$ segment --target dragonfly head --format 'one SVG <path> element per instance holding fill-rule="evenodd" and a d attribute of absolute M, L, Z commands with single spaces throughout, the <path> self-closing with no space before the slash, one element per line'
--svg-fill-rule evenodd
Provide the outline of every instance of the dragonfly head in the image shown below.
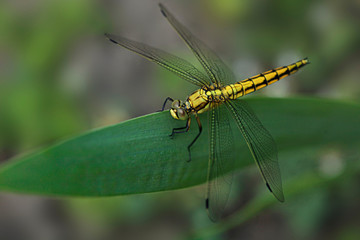
<path fill-rule="evenodd" d="M 176 101 L 173 101 L 170 111 L 171 114 L 173 118 L 181 120 L 187 120 L 189 116 L 188 115 L 188 111 L 187 113 L 185 105 L 182 101 L 178 100 L 174 100 Z"/>

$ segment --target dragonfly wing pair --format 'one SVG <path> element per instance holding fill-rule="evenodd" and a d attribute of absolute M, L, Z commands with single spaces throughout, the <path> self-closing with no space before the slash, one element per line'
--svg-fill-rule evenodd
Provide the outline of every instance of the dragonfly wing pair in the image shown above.
<path fill-rule="evenodd" d="M 238 158 L 235 154 L 233 137 L 230 125 L 229 114 L 234 119 L 246 142 L 268 188 L 279 201 L 284 201 L 280 171 L 278 163 L 276 144 L 268 131 L 263 126 L 246 102 L 241 100 L 234 100 L 230 101 L 226 101 L 225 104 L 211 110 L 209 116 L 210 155 L 208 169 L 206 207 L 208 210 L 208 214 L 211 220 L 216 221 L 222 217 L 228 198 L 232 182 L 233 174 L 228 171 L 234 168 L 234 160 Z"/>
<path fill-rule="evenodd" d="M 162 4 L 159 4 L 162 14 L 166 17 L 169 22 L 175 29 L 184 41 L 194 54 L 201 64 L 205 70 L 210 79 L 211 83 L 217 85 L 224 84 L 228 84 L 232 83 L 235 79 L 233 72 L 229 69 L 227 65 L 210 49 L 200 40 L 193 35 L 190 31 L 179 22 L 177 20 Z"/>
<path fill-rule="evenodd" d="M 183 59 L 159 49 L 119 36 L 111 34 L 104 34 L 110 41 L 136 53 L 147 59 L 156 63 L 170 71 L 171 71 L 183 79 L 187 81 L 200 87 L 211 84 L 207 76 L 206 76 L 187 61 Z"/>
<path fill-rule="evenodd" d="M 207 179 L 207 189 L 206 206 L 208 210 L 209 217 L 214 221 L 218 220 L 222 216 L 229 194 L 232 178 L 231 170 L 235 160 L 239 156 L 234 156 L 234 141 L 230 123 L 231 117 L 235 120 L 237 125 L 245 139 L 252 154 L 269 189 L 279 201 L 284 201 L 282 189 L 280 172 L 277 160 L 277 152 L 275 143 L 268 131 L 266 130 L 246 103 L 240 100 L 226 100 L 223 104 L 209 111 L 210 151 Z M 190 33 L 183 25 L 179 23 L 169 11 L 161 4 L 159 4 L 162 13 L 176 30 L 197 58 L 205 70 L 207 76 L 198 70 L 188 62 L 180 58 L 156 48 L 118 36 L 107 34 L 106 35 L 111 41 L 139 54 L 148 59 L 173 72 L 183 79 L 192 83 L 200 87 L 212 87 L 219 88 L 236 81 L 233 73 L 219 57 L 202 42 Z"/>
<path fill-rule="evenodd" d="M 226 107 L 232 115 L 247 144 L 267 186 L 273 194 L 280 202 L 284 202 L 284 197 L 282 189 L 282 184 L 280 170 L 278 162 L 278 153 L 275 141 L 267 130 L 256 116 L 252 110 L 245 101 L 239 100 L 225 102 Z"/>
<path fill-rule="evenodd" d="M 222 105 L 209 111 L 209 129 L 210 153 L 208 167 L 207 183 L 206 202 L 206 207 L 210 219 L 214 221 L 220 219 L 224 211 L 230 191 L 233 175 L 229 170 L 234 169 L 235 153 L 234 149 L 235 145 L 230 124 L 229 114 L 225 106 Z"/>

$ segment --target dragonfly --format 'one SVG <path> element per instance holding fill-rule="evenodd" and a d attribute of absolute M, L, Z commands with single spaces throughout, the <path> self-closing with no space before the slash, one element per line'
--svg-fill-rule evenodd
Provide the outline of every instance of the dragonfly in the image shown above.
<path fill-rule="evenodd" d="M 104 34 L 110 41 L 136 53 L 174 73 L 183 79 L 199 87 L 199 89 L 194 92 L 184 101 L 166 98 L 161 111 L 165 109 L 167 102 L 172 102 L 170 112 L 171 116 L 176 119 L 186 121 L 186 126 L 172 129 L 171 136 L 189 131 L 192 117 L 196 120 L 198 127 L 198 133 L 191 143 L 187 147 L 189 157 L 187 161 L 191 162 L 191 149 L 202 133 L 202 125 L 198 115 L 207 112 L 209 121 L 209 154 L 207 176 L 207 186 L 205 204 L 209 217 L 213 222 L 222 218 L 228 198 L 233 174 L 227 173 L 232 167 L 236 159 L 241 157 L 234 155 L 234 139 L 230 121 L 235 121 L 237 127 L 236 131 L 240 131 L 259 169 L 263 179 L 267 187 L 277 200 L 284 203 L 284 197 L 280 170 L 278 162 L 276 143 L 270 133 L 262 124 L 248 104 L 239 98 L 276 82 L 285 77 L 294 73 L 309 63 L 309 59 L 305 58 L 294 63 L 267 71 L 246 79 L 236 82 L 234 73 L 230 69 L 214 52 L 195 36 L 183 25 L 160 3 L 159 7 L 162 14 L 177 32 L 191 50 L 203 67 L 205 72 L 200 71 L 187 61 L 164 51 L 123 37 L 111 34 Z"/>

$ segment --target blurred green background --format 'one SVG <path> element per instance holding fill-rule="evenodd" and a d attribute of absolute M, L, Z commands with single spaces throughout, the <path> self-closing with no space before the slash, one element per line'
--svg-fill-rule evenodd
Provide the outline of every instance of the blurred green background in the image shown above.
<path fill-rule="evenodd" d="M 142 58 L 107 41 L 102 33 L 108 32 L 121 35 L 165 50 L 194 62 L 194 57 L 160 13 L 156 1 L 127 0 L 113 1 L 78 0 L 74 1 L 15 0 L 0 2 L 0 159 L 3 163 L 15 155 L 32 151 L 91 129 L 116 123 L 159 110 L 166 96 L 184 100 L 194 87 Z M 173 14 L 229 64 L 239 79 L 246 78 L 266 70 L 294 62 L 308 56 L 312 64 L 295 75 L 253 95 L 264 95 L 280 97 L 303 95 L 314 97 L 339 99 L 357 102 L 360 98 L 360 2 L 356 0 L 351 1 L 221 0 L 168 0 L 163 2 Z M 203 187 L 162 193 L 98 199 L 57 199 L 35 196 L 1 193 L 0 198 L 0 239 L 174 239 L 210 225 L 203 207 Z M 306 193 L 293 200 L 261 213 L 256 218 L 212 238 L 219 239 L 360 239 L 359 174 L 354 177 L 338 183 L 334 186 Z M 342 158 L 358 160 L 356 153 L 345 155 L 330 147 L 321 149 L 302 149 L 297 155 L 280 153 L 280 164 L 283 171 L 293 171 L 303 165 L 312 167 L 322 159 L 333 159 L 336 164 Z M 229 205 L 240 208 L 251 199 L 248 188 L 257 187 L 260 178 L 256 168 L 250 168 L 238 175 Z M 282 162 L 284 158 L 294 158 L 294 161 Z"/>

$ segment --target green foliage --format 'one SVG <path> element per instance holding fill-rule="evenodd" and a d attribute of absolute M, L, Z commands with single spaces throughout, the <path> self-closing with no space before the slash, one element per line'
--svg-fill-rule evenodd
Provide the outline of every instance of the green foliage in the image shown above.
<path fill-rule="evenodd" d="M 0 159 L 3 163 L 13 156 L 98 126 L 104 126 L 157 110 L 166 96 L 185 98 L 194 88 L 171 74 L 164 74 L 160 69 L 121 49 L 117 49 L 102 37 L 104 32 L 113 32 L 145 42 L 185 58 L 193 57 L 161 16 L 155 3 L 137 0 L 115 1 L 59 1 L 0 1 Z M 279 148 L 279 159 L 282 172 L 286 202 L 278 205 L 263 184 L 258 185 L 262 192 L 255 199 L 251 198 L 257 180 L 261 183 L 261 178 L 241 137 L 237 136 L 240 152 L 237 168 L 243 173 L 253 176 L 234 183 L 232 202 L 238 205 L 248 200 L 250 202 L 219 228 L 208 228 L 193 236 L 210 236 L 238 226 L 260 212 L 260 221 L 247 223 L 247 229 L 258 229 L 263 225 L 282 228 L 280 232 L 293 232 L 291 239 L 319 238 L 360 239 L 358 205 L 360 194 L 358 183 L 359 142 L 358 137 L 359 110 L 357 105 L 336 101 L 308 99 L 294 100 L 254 99 L 249 101 L 259 117 L 275 138 Z M 313 63 L 303 71 L 258 93 L 273 95 L 279 89 L 289 97 L 297 94 L 359 101 L 359 10 L 357 1 L 253 1 L 216 0 L 164 2 L 193 33 L 214 49 L 234 70 L 239 80 L 271 68 L 281 66 L 307 56 Z M 79 196 L 101 196 L 153 191 L 190 186 L 204 181 L 207 142 L 206 131 L 195 148 L 196 160 L 186 164 L 186 147 L 196 130 L 196 125 L 186 134 L 171 140 L 167 137 L 172 127 L 185 124 L 171 119 L 167 112 L 133 120 L 92 132 L 30 155 L 18 157 L 2 166 L 0 172 L 0 189 L 8 191 L 46 195 Z M 137 195 L 127 197 L 55 200 L 56 206 L 46 206 L 47 212 L 34 210 L 31 205 L 19 214 L 18 204 L 2 205 L 8 210 L 2 214 L 3 220 L 18 232 L 33 228 L 36 219 L 59 213 L 57 205 L 65 205 L 61 212 L 70 217 L 78 215 L 78 220 L 64 218 L 56 227 L 58 233 L 70 232 L 64 226 L 76 226 L 75 238 L 84 233 L 98 239 L 109 239 L 109 233 L 121 233 L 121 238 L 135 238 L 126 234 L 142 232 L 147 238 L 157 231 L 169 230 L 176 234 L 188 227 L 195 229 L 209 224 L 201 201 L 202 193 L 195 188 L 168 193 Z M 125 126 L 133 126 L 133 130 L 141 134 L 141 128 L 135 123 L 155 131 L 147 139 L 138 138 L 142 146 L 157 137 L 153 150 L 139 147 L 138 153 L 130 153 L 131 149 L 119 146 L 125 139 Z M 183 216 L 185 220 L 174 229 L 171 221 L 158 225 L 164 215 L 173 218 Z M 106 236 L 95 237 L 100 225 L 100 219 L 104 219 Z M 133 177 L 123 178 L 119 169 L 126 164 Z M 143 158 L 139 164 L 119 161 L 123 156 L 133 160 Z M 277 219 L 281 210 L 282 223 L 274 221 L 273 214 L 275 206 Z M 27 215 L 29 208 L 42 216 Z M 28 196 L 16 195 L 17 199 L 27 201 Z M 152 183 L 131 189 L 142 184 L 145 178 Z M 162 144 L 180 149 L 161 149 Z M 23 219 L 34 219 L 27 227 Z M 71 208 L 67 203 L 78 202 Z M 13 214 L 9 223 L 7 213 Z M 232 235 L 242 231 L 240 226 Z M 201 116 L 205 125 L 207 116 Z M 163 167 L 165 175 L 159 175 Z M 137 227 L 129 227 L 129 221 Z M 235 190 L 242 192 L 237 197 Z M 85 154 L 80 150 L 89 149 Z M 267 198 L 263 202 L 257 198 Z"/>
<path fill-rule="evenodd" d="M 167 111 L 141 117 L 115 125 L 96 130 L 58 144 L 45 150 L 11 161 L 0 169 L 0 188 L 4 190 L 50 195 L 79 196 L 102 196 L 119 195 L 171 190 L 193 186 L 205 182 L 208 159 L 208 142 L 206 130 L 192 150 L 193 161 L 188 162 L 187 146 L 197 133 L 197 128 L 194 124 L 189 133 L 176 135 L 172 140 L 169 136 L 172 128 L 182 126 L 185 122 L 173 120 Z M 295 154 L 302 148 L 329 145 L 336 146 L 341 149 L 359 145 L 360 128 L 353 128 L 357 123 L 360 116 L 359 105 L 330 100 L 304 99 L 252 99 L 248 101 L 265 125 L 274 136 L 279 146 L 280 151 L 291 151 Z M 239 132 L 235 134 L 237 148 L 233 150 L 239 158 L 236 162 L 237 170 L 254 163 Z M 204 128 L 207 129 L 207 115 L 202 113 L 201 118 Z M 286 160 L 280 159 L 280 164 Z"/>

